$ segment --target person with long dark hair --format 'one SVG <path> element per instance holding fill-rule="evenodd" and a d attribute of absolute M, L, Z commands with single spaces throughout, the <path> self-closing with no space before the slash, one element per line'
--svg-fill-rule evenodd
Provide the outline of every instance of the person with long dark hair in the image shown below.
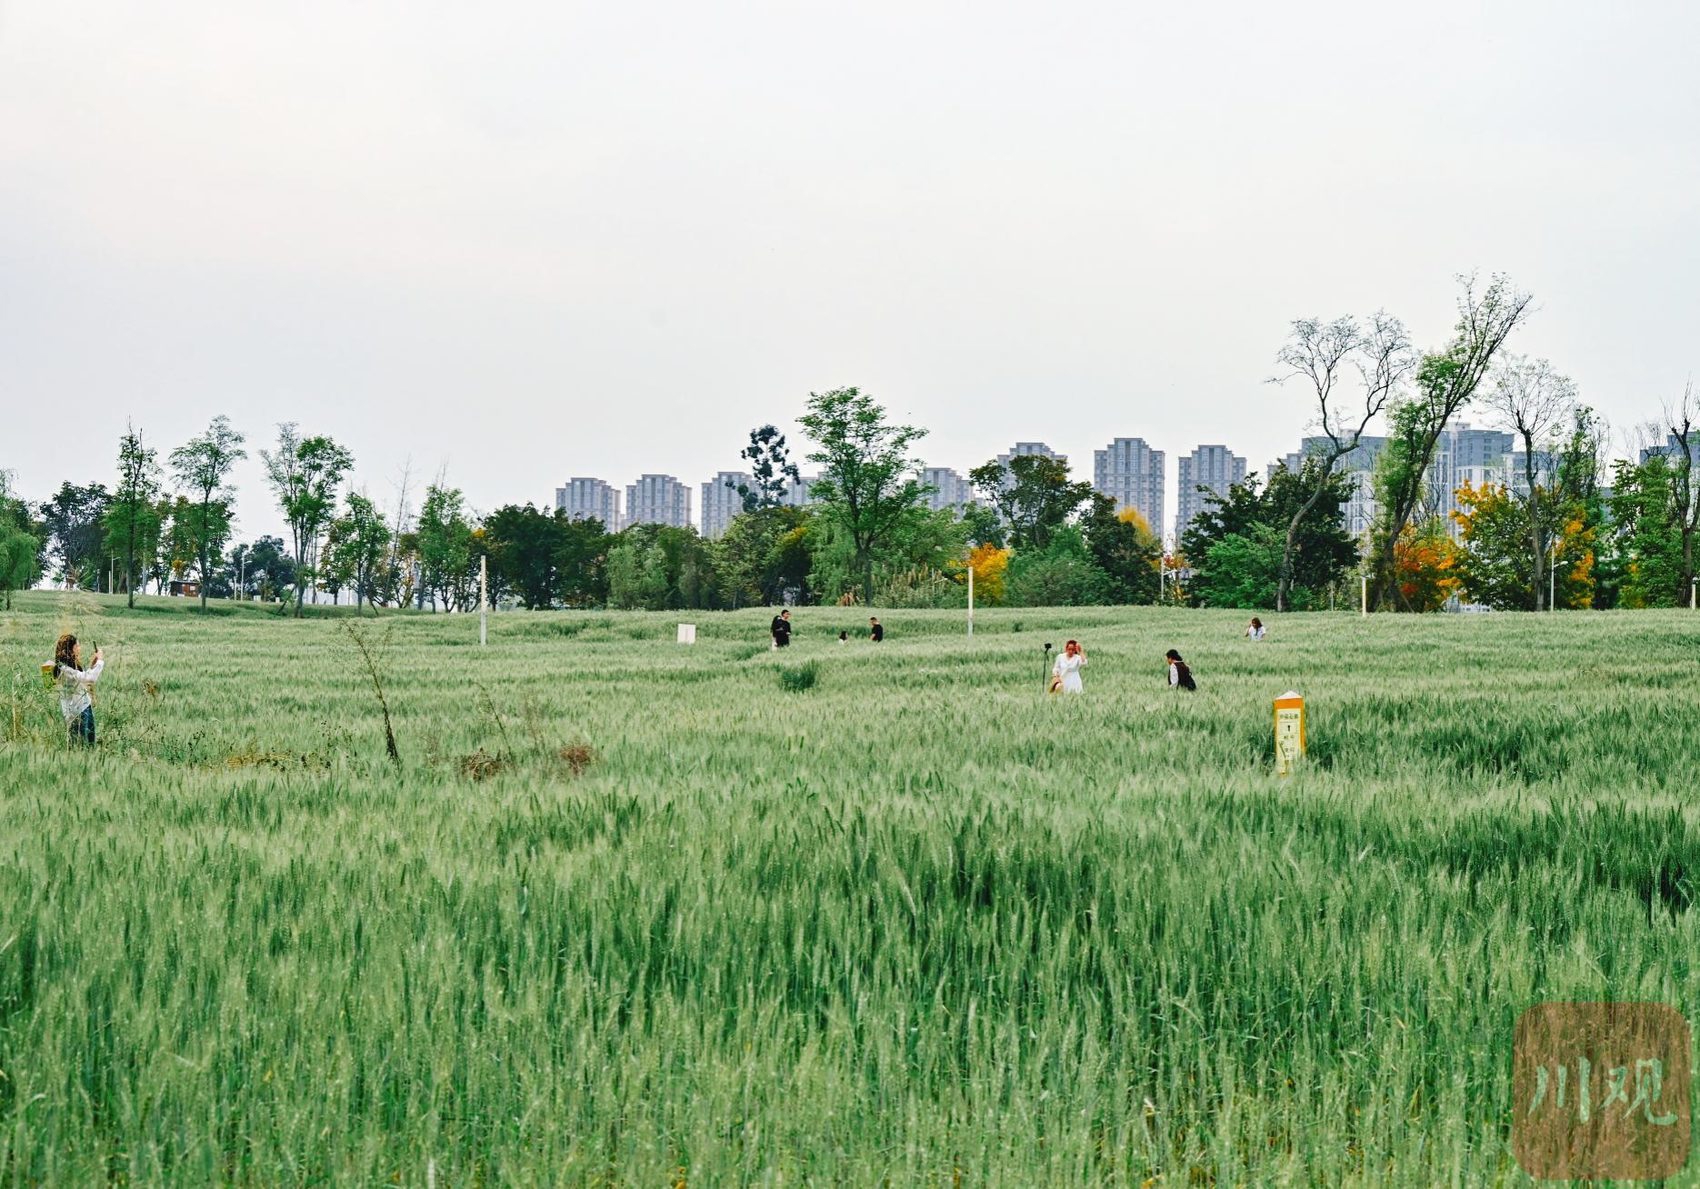
<path fill-rule="evenodd" d="M 72 633 L 64 633 L 56 644 L 52 674 L 58 685 L 61 709 L 66 722 L 71 743 L 94 745 L 95 739 L 92 688 L 101 675 L 105 663 L 100 649 L 95 650 L 92 666 L 86 671 L 81 668 L 81 655 L 77 639 Z"/>
<path fill-rule="evenodd" d="M 1190 669 L 1176 649 L 1169 649 L 1165 655 L 1168 671 L 1168 683 L 1171 688 L 1196 691 L 1196 684 Z"/>

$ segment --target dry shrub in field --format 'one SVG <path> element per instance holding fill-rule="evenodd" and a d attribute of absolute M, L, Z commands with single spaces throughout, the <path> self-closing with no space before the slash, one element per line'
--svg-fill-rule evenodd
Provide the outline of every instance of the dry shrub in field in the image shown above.
<path fill-rule="evenodd" d="M 559 749 L 557 756 L 574 776 L 581 776 L 597 759 L 596 752 L 587 744 L 574 744 Z"/>
<path fill-rule="evenodd" d="M 495 776 L 508 767 L 508 762 L 500 756 L 486 752 L 482 747 L 471 753 L 458 758 L 457 765 L 462 775 L 475 781 L 482 781 Z"/>
<path fill-rule="evenodd" d="M 331 765 L 326 757 L 317 753 L 294 753 L 283 751 L 267 751 L 252 750 L 233 753 L 225 757 L 224 763 L 226 768 L 235 769 L 262 767 L 280 771 L 299 769 L 315 771 L 328 771 Z"/>

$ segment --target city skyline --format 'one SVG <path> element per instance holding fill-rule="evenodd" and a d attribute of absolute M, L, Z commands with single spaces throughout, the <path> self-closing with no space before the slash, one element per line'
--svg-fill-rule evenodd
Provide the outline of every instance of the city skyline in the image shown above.
<path fill-rule="evenodd" d="M 37 498 L 64 481 L 108 480 L 126 420 L 169 449 L 224 413 L 249 439 L 236 475 L 243 532 L 278 531 L 258 454 L 282 419 L 334 436 L 356 455 L 358 482 L 387 499 L 410 459 L 415 494 L 442 469 L 475 508 L 540 499 L 568 473 L 708 475 L 733 468 L 749 427 L 796 417 L 811 392 L 857 383 L 904 421 L 932 428 L 921 456 L 959 471 L 1041 435 L 1076 462 L 1129 431 L 1173 451 L 1216 442 L 1251 460 L 1282 456 L 1312 416 L 1305 392 L 1265 384 L 1292 319 L 1389 310 L 1426 350 L 1443 346 L 1454 322 L 1455 273 L 1506 271 L 1538 306 L 1508 348 L 1551 360 L 1616 427 L 1650 418 L 1696 368 L 1693 205 L 1700 159 L 1686 152 L 1693 87 L 1685 55 L 1700 33 L 1695 6 L 1651 1 L 1624 21 L 1577 2 L 1434 3 L 1421 16 L 1329 6 L 1077 6 L 1046 30 L 921 2 L 828 14 L 787 6 L 671 8 L 659 38 L 645 10 L 513 3 L 488 20 L 313 1 L 267 8 L 195 1 L 137 12 L 100 3 L 10 6 L 0 29 L 0 160 L 15 183 L 0 191 L 0 384 L 9 408 L 0 461 Z M 1289 149 L 1297 130 L 1323 128 L 1351 149 L 1354 167 L 1322 171 Z"/>

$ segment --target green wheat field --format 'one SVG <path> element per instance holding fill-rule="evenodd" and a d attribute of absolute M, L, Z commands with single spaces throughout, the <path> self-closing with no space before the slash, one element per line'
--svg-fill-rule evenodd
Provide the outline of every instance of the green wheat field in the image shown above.
<path fill-rule="evenodd" d="M 971 641 L 959 613 L 891 612 L 877 647 L 859 609 L 801 608 L 788 652 L 768 649 L 765 611 L 699 616 L 696 646 L 675 644 L 676 615 L 495 614 L 481 650 L 476 616 L 280 617 L 266 607 L 122 601 L 37 591 L 0 618 L 0 1185 L 185 1184 L 334 1185 L 1469 1185 L 1526 1182 L 1511 1157 L 1511 1035 L 1517 1013 L 1540 999 L 1642 999 L 1700 1010 L 1699 617 L 1689 612 L 1360 618 L 1342 613 L 1274 617 L 1268 642 L 1244 641 L 1242 614 L 1142 608 L 983 612 Z M 38 669 L 62 629 L 107 649 L 94 752 L 72 751 Z M 1270 699 L 1292 687 L 1308 698 L 1311 756 L 1294 778 L 1274 774 Z M 1083 698 L 1045 696 L 1042 645 L 1075 636 L 1090 654 Z M 356 624 L 383 677 L 400 761 L 386 758 L 383 716 L 349 627 Z M 1171 646 L 1188 657 L 1201 690 L 1171 693 L 1159 658 Z"/>

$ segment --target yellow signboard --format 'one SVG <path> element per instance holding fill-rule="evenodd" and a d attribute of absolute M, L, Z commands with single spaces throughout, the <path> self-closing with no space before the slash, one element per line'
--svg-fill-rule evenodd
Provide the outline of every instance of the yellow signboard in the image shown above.
<path fill-rule="evenodd" d="M 1274 700 L 1275 751 L 1277 772 L 1282 776 L 1289 776 L 1298 762 L 1305 755 L 1306 745 L 1304 699 L 1295 691 L 1289 691 Z"/>

